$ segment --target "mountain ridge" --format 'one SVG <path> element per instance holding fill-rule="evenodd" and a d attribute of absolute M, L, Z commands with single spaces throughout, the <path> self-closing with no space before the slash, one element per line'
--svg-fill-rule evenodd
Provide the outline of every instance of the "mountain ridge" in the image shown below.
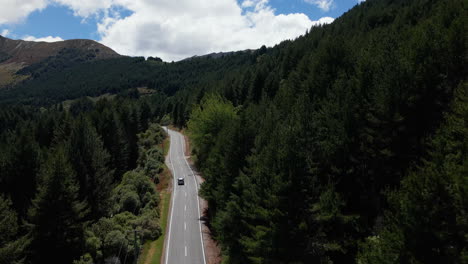
<path fill-rule="evenodd" d="M 53 42 L 40 42 L 20 40 L 15 40 L 0 36 L 0 87 L 16 84 L 29 77 L 18 72 L 28 67 L 48 61 L 48 63 L 66 54 L 66 59 L 72 59 L 75 61 L 87 61 L 109 59 L 123 57 L 110 48 L 93 40 L 80 39 L 76 39 Z"/>
<path fill-rule="evenodd" d="M 97 59 L 103 59 L 120 57 L 121 55 L 110 48 L 93 40 L 85 39 L 74 39 L 55 42 L 42 42 L 19 40 L 14 40 L 0 35 L 0 52 L 11 56 L 0 64 L 17 63 L 28 65 L 38 62 L 48 57 L 57 55 L 63 48 L 72 48 L 84 51 L 95 53 Z"/>

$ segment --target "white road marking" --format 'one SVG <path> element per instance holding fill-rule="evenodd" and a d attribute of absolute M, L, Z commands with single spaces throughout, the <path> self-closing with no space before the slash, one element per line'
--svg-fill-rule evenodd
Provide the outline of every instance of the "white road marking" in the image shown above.
<path fill-rule="evenodd" d="M 187 207 L 185 204 L 184 211 L 186 211 Z"/>
<path fill-rule="evenodd" d="M 169 222 L 169 233 L 167 247 L 166 253 L 165 264 L 168 264 L 168 259 L 170 247 L 171 233 L 173 212 L 174 208 L 174 203 L 176 190 L 175 185 L 176 184 L 175 179 L 176 179 L 175 175 L 175 171 L 172 158 L 172 149 L 170 146 L 169 151 L 169 159 L 171 164 L 173 175 L 173 194 L 171 198 L 172 202 L 170 219 Z M 171 142 L 175 144 L 175 139 L 174 142 Z"/>
<path fill-rule="evenodd" d="M 199 222 L 199 227 L 201 243 L 202 247 L 203 263 L 206 264 L 206 261 L 204 248 L 204 244 L 202 236 L 203 236 L 201 226 L 200 205 L 199 207 L 200 202 L 199 201 L 198 188 L 198 184 L 196 180 L 196 175 L 193 179 L 195 183 L 196 190 L 197 196 L 198 218 L 199 218 L 198 224 Z M 186 164 L 189 168 L 193 176 L 194 175 L 195 175 L 193 171 L 188 163 L 186 158 L 184 158 L 184 160 Z M 183 140 L 182 143 L 182 147 L 184 147 L 185 141 L 185 140 L 182 135 Z M 184 151 L 184 149 L 181 150 Z"/>
<path fill-rule="evenodd" d="M 184 222 L 184 230 L 186 230 L 187 229 L 186 222 Z"/>
<path fill-rule="evenodd" d="M 175 170 L 174 163 L 177 162 L 176 166 L 182 166 L 181 161 L 175 160 L 172 159 L 174 150 L 177 158 L 179 151 L 175 150 L 177 143 L 176 141 L 183 140 L 178 142 L 181 145 L 182 153 L 184 153 L 185 144 L 185 140 L 183 136 L 174 131 L 170 131 L 173 133 L 169 133 L 173 136 L 171 139 L 174 139 L 172 143 L 174 148 L 170 148 L 169 153 L 169 161 L 171 164 L 173 175 L 173 192 L 171 204 L 172 205 L 170 217 L 169 222 L 169 234 L 167 242 L 167 249 L 166 253 L 165 264 L 168 264 L 171 237 L 172 223 L 175 201 L 177 188 L 176 187 L 177 179 Z M 198 182 L 195 174 L 189 164 L 185 156 L 181 155 L 183 157 L 186 164 L 189 168 L 191 172 L 190 176 L 195 176 L 193 180 L 195 184 L 197 200 L 198 215 L 199 221 L 198 220 L 199 225 L 200 239 L 202 248 L 203 264 L 206 264 L 206 260 L 204 247 L 203 236 L 201 225 L 201 220 L 200 203 L 198 193 L 199 189 L 198 186 Z M 184 242 L 185 246 L 185 258 L 188 254 L 187 245 Z M 187 193 L 185 189 L 184 191 L 185 197 L 187 197 Z M 184 222 L 184 227 L 186 230 L 186 222 Z M 186 214 L 183 215 L 186 217 Z M 186 211 L 186 204 L 185 209 Z"/>

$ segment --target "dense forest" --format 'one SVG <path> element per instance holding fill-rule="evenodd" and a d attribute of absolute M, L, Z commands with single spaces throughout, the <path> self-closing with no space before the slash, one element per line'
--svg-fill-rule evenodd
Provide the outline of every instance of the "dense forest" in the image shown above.
<path fill-rule="evenodd" d="M 159 198 L 154 185 L 162 168 L 164 160 L 160 144 L 166 135 L 160 126 L 150 123 L 152 110 L 145 101 L 119 97 L 111 101 L 104 99 L 95 103 L 88 99 L 79 99 L 67 110 L 59 105 L 39 111 L 27 106 L 20 106 L 0 110 L 0 211 L 0 263 L 101 263 L 118 258 L 122 262 L 135 260 L 135 249 L 148 239 L 154 240 L 161 234 L 158 205 Z M 134 231 L 138 231 L 138 242 L 134 237 Z"/>
<path fill-rule="evenodd" d="M 316 26 L 297 39 L 283 42 L 274 47 L 228 54 L 218 57 L 203 57 L 172 63 L 128 57 L 90 62 L 68 62 L 69 51 L 23 71 L 32 77 L 17 86 L 0 91 L 0 126 L 0 211 L 1 216 L 0 263 L 35 263 L 56 251 L 65 254 L 52 263 L 102 263 L 111 257 L 122 257 L 124 248 L 133 259 L 132 229 L 141 228 L 147 238 L 159 236 L 156 195 L 150 185 L 162 161 L 161 151 L 153 148 L 164 136 L 164 132 L 149 123 L 170 119 L 175 126 L 187 128 L 196 165 L 205 179 L 200 193 L 209 203 L 208 218 L 212 233 L 222 248 L 223 263 L 468 263 L 468 101 L 466 29 L 468 12 L 465 0 L 366 0 L 328 25 Z M 97 96 L 110 92 L 118 96 L 94 102 L 84 97 L 64 108 L 62 101 L 87 96 Z M 136 89 L 143 87 L 155 92 L 145 97 Z M 55 203 L 44 203 L 52 198 Z"/>
<path fill-rule="evenodd" d="M 412 1 L 383 0 L 364 2 L 329 25 L 313 28 L 304 36 L 294 41 L 284 43 L 259 55 L 256 64 L 226 78 L 197 104 L 186 106 L 192 109 L 188 125 L 198 166 L 206 179 L 201 194 L 208 200 L 212 229 L 222 246 L 225 263 L 466 263 L 468 259 L 467 237 L 468 217 L 468 129 L 466 21 L 468 16 L 466 2 L 453 0 L 445 1 L 416 0 Z"/>
<path fill-rule="evenodd" d="M 171 96 L 177 92 L 203 83 L 206 85 L 210 82 L 222 79 L 226 73 L 242 67 L 247 64 L 252 64 L 254 57 L 248 52 L 238 52 L 225 58 L 213 59 L 209 57 L 203 58 L 189 59 L 176 63 L 162 62 L 151 57 L 147 60 L 143 57 L 124 57 L 102 60 L 90 60 L 94 54 L 84 53 L 75 49 L 64 49 L 57 55 L 22 69 L 17 74 L 31 77 L 16 86 L 8 89 L 0 89 L 0 104 L 14 104 L 18 103 L 39 106 L 45 106 L 59 103 L 65 100 L 78 98 L 84 96 L 97 96 L 107 93 L 115 94 L 136 88 L 145 88 Z"/>

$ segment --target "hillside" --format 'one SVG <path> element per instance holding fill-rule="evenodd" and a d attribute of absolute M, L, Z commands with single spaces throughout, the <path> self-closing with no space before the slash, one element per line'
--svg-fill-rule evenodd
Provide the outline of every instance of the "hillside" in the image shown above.
<path fill-rule="evenodd" d="M 0 54 L 4 54 L 10 58 L 3 61 L 2 64 L 17 63 L 24 66 L 28 66 L 41 61 L 48 57 L 57 55 L 62 49 L 76 49 L 81 51 L 90 53 L 95 55 L 96 59 L 104 59 L 120 57 L 121 56 L 111 49 L 93 40 L 79 39 L 54 42 L 39 42 L 19 40 L 14 40 L 0 36 Z"/>
<path fill-rule="evenodd" d="M 226 263 L 465 263 L 467 258 L 467 229 L 468 173 L 467 50 L 465 29 L 468 13 L 465 1 L 453 0 L 368 0 L 349 11 L 329 25 L 313 28 L 304 36 L 281 44 L 260 54 L 253 65 L 231 73 L 214 85 L 210 94 L 202 87 L 195 87 L 181 99 L 174 99 L 172 115 L 181 126 L 187 125 L 197 166 L 205 177 L 201 192 L 209 204 L 209 218 L 215 235 L 222 246 Z"/>
<path fill-rule="evenodd" d="M 304 35 L 269 48 L 263 47 L 255 51 L 200 57 L 173 63 L 125 57 L 68 63 L 68 56 L 75 57 L 73 50 L 58 55 L 58 59 L 45 59 L 20 71 L 32 78 L 0 93 L 0 139 L 0 216 L 11 228 L 0 229 L 6 235 L 0 238 L 0 261 L 34 263 L 62 251 L 52 263 L 100 263 L 123 261 L 121 247 L 133 260 L 132 235 L 135 228 L 144 236 L 155 240 L 160 234 L 159 219 L 150 212 L 159 205 L 154 193 L 145 194 L 150 178 L 157 181 L 163 159 L 161 149 L 150 149 L 162 141 L 165 132 L 149 122 L 171 123 L 188 133 L 194 163 L 204 179 L 200 193 L 210 206 L 205 217 L 221 249 L 225 264 L 336 263 L 466 263 L 468 258 L 468 84 L 467 38 L 468 7 L 465 0 L 367 0 L 345 13 L 331 24 L 313 27 Z M 94 101 L 83 96 L 98 96 L 105 93 L 117 94 Z M 152 92 L 140 97 L 140 90 Z M 68 209 L 58 212 L 54 206 Z"/>
<path fill-rule="evenodd" d="M 195 58 L 175 63 L 168 63 L 150 60 L 146 60 L 142 57 L 122 57 L 103 60 L 84 61 L 72 50 L 68 50 L 55 57 L 51 57 L 40 62 L 24 68 L 17 72 L 17 76 L 32 76 L 27 80 L 19 83 L 9 89 L 0 90 L 0 103 L 21 103 L 45 106 L 84 96 L 97 96 L 108 93 L 116 94 L 131 89 L 145 87 L 154 91 L 158 91 L 168 95 L 172 95 L 186 88 L 221 80 L 227 74 L 252 64 L 259 53 L 236 52 L 217 58 L 205 57 Z"/>
<path fill-rule="evenodd" d="M 116 58 L 121 57 L 115 51 L 101 44 L 91 40 L 78 39 L 74 40 L 68 40 L 56 42 L 39 42 L 19 40 L 14 40 L 0 36 L 0 77 L 0 86 L 10 84 L 15 82 L 15 80 L 20 80 L 26 78 L 23 76 L 17 76 L 17 71 L 26 67 L 40 63 L 47 59 L 54 57 L 59 57 L 68 52 L 74 51 L 74 57 L 80 57 L 82 61 L 99 60 L 103 59 Z"/>

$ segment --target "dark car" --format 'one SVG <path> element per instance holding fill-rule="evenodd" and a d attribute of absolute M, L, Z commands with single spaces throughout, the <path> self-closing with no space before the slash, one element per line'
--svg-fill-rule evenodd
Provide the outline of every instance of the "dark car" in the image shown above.
<path fill-rule="evenodd" d="M 178 185 L 184 185 L 184 178 L 178 178 Z"/>

